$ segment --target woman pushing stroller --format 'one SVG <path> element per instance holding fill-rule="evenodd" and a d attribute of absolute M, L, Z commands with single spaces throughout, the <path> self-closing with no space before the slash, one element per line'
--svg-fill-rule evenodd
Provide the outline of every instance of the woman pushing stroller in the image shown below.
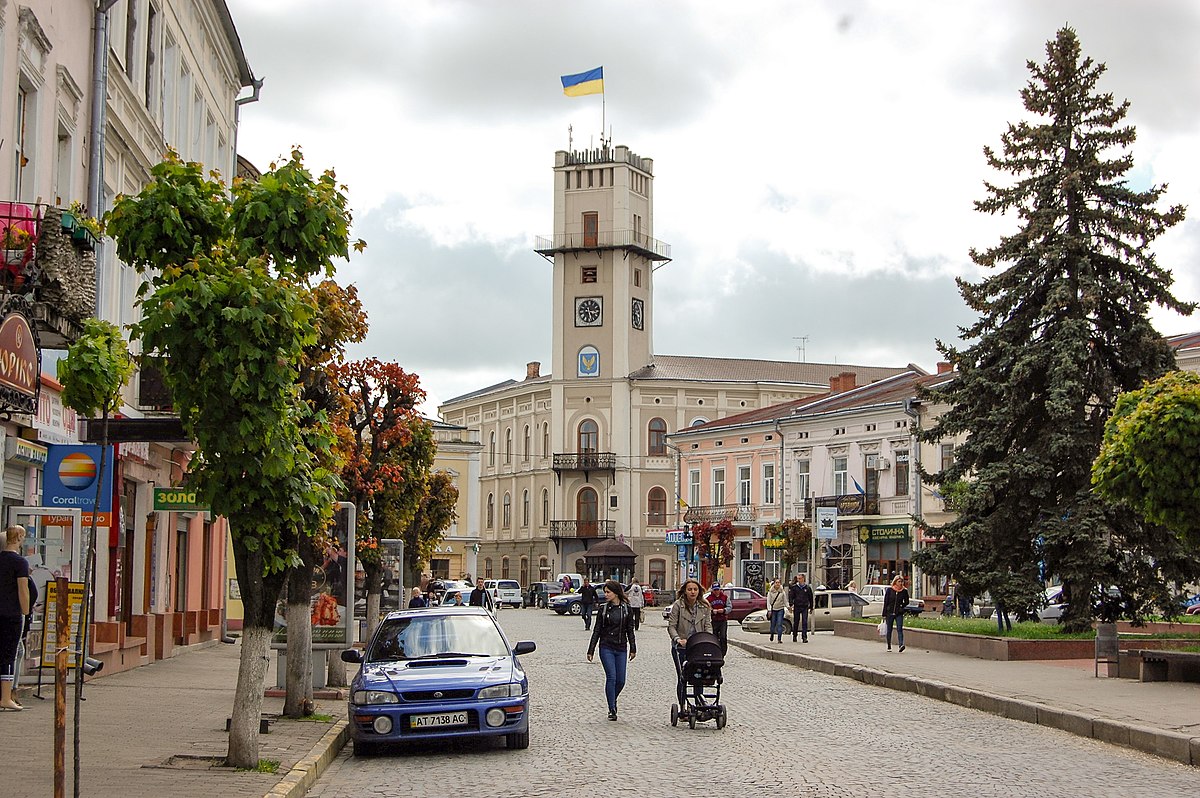
<path fill-rule="evenodd" d="M 679 589 L 677 600 L 672 604 L 668 618 L 667 629 L 672 642 L 672 653 L 677 675 L 677 689 L 678 703 L 681 708 L 687 708 L 685 680 L 683 679 L 682 668 L 687 640 L 695 632 L 713 633 L 711 609 L 702 596 L 701 586 L 697 580 L 688 578 Z"/>

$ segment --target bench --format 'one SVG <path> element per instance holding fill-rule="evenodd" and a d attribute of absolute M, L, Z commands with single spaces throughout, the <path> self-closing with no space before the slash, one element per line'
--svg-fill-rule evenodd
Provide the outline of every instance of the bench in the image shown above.
<path fill-rule="evenodd" d="M 1132 665 L 1136 668 L 1137 677 L 1141 682 L 1164 681 L 1200 682 L 1200 653 L 1166 650 L 1133 649 L 1123 653 L 1129 657 Z"/>

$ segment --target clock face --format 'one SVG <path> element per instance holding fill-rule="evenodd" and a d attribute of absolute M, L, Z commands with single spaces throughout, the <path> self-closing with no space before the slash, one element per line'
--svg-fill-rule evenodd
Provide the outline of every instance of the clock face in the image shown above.
<path fill-rule="evenodd" d="M 597 297 L 576 298 L 576 326 L 600 326 L 602 323 L 602 309 L 601 298 Z"/>
<path fill-rule="evenodd" d="M 642 299 L 635 298 L 632 300 L 631 313 L 631 320 L 633 328 L 640 330 L 644 330 L 644 303 Z"/>

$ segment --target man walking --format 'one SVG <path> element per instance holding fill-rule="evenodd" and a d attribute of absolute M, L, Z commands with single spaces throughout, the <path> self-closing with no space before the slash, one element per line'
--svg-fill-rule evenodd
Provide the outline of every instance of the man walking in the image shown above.
<path fill-rule="evenodd" d="M 788 598 L 793 611 L 792 640 L 796 642 L 797 631 L 799 627 L 802 642 L 808 643 L 808 629 L 809 613 L 814 603 L 814 597 L 812 589 L 806 582 L 806 576 L 798 573 L 788 591 Z"/>
<path fill-rule="evenodd" d="M 593 608 L 597 598 L 597 590 L 590 582 L 586 575 L 582 580 L 582 584 L 580 590 L 582 615 L 586 631 L 591 629 L 592 616 Z"/>
<path fill-rule="evenodd" d="M 633 612 L 635 630 L 639 629 L 642 616 L 642 611 L 645 604 L 645 599 L 643 591 L 638 579 L 634 577 L 631 583 L 626 589 L 626 595 L 629 605 Z"/>
<path fill-rule="evenodd" d="M 474 586 L 470 594 L 468 602 L 470 606 L 482 606 L 486 608 L 489 613 L 494 612 L 493 605 L 493 600 L 490 593 L 484 586 L 482 580 Z"/>

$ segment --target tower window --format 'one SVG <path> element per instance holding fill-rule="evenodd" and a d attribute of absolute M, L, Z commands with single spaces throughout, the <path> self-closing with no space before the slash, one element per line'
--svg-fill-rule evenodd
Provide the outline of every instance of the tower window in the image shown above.
<path fill-rule="evenodd" d="M 595 211 L 582 214 L 583 236 L 583 245 L 586 247 L 594 247 L 598 246 L 598 215 Z"/>

